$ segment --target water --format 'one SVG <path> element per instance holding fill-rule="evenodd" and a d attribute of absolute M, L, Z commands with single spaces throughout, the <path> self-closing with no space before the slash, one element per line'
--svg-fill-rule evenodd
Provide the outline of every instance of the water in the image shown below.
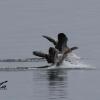
<path fill-rule="evenodd" d="M 97 77 L 100 73 L 98 70 L 77 70 L 71 69 L 73 70 L 61 69 L 33 69 L 35 70 L 27 71 L 13 71 L 5 72 L 7 71 L 1 72 L 0 73 L 0 80 L 3 81 L 8 80 L 8 83 L 6 83 L 7 89 L 8 90 L 0 90 L 0 96 L 2 99 L 3 100 L 42 100 L 78 100 L 82 99 L 81 100 L 87 99 L 85 100 L 93 100 L 96 98 L 99 100 L 99 95 L 100 91 L 99 87 L 100 81 L 99 77 Z"/>
<path fill-rule="evenodd" d="M 81 61 L 88 65 L 92 67 L 96 67 L 96 70 L 78 69 L 42 69 L 22 70 L 18 70 L 0 71 L 0 83 L 7 80 L 9 82 L 5 83 L 7 89 L 0 89 L 0 100 L 99 100 L 100 96 L 100 72 L 99 68 L 100 64 L 99 62 L 100 56 L 100 45 L 99 47 L 100 39 L 100 1 L 96 0 L 83 0 L 85 1 L 76 0 L 72 1 L 72 0 L 34 0 L 1 0 L 0 3 L 0 55 L 0 59 L 19 59 L 19 58 L 23 59 L 35 57 L 31 54 L 33 50 L 40 50 L 46 52 L 50 46 L 54 46 L 50 43 L 46 41 L 48 40 L 42 38 L 41 35 L 48 35 L 52 37 L 56 38 L 58 32 L 64 32 L 69 38 L 69 46 L 78 46 L 80 50 L 76 50 L 74 53 L 81 57 Z M 0 68 L 6 68 L 27 67 L 34 67 L 43 66 L 47 64 L 47 63 L 43 61 L 41 62 L 0 62 Z"/>

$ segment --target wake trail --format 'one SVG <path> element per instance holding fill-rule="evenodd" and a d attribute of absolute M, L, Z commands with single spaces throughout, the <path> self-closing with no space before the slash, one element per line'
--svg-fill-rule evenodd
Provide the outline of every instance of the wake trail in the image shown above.
<path fill-rule="evenodd" d="M 58 66 L 49 64 L 35 67 L 34 63 L 33 62 L 39 63 L 41 62 L 45 62 L 46 60 L 42 58 L 32 58 L 18 59 L 4 59 L 0 60 L 0 62 L 9 62 L 7 63 L 11 62 L 24 62 L 22 63 L 26 62 L 30 62 L 28 63 L 32 62 L 31 64 L 31 66 L 26 65 L 21 67 L 21 63 L 19 63 L 20 65 L 15 66 L 17 65 L 14 64 L 13 66 L 15 67 L 10 68 L 12 67 L 8 67 L 0 68 L 0 71 L 24 71 L 38 69 L 73 69 L 71 70 L 77 69 L 81 69 L 79 70 L 83 69 L 87 70 L 90 69 L 88 70 L 93 69 L 97 69 L 94 67 L 89 65 L 82 62 L 80 57 L 79 57 L 75 54 L 73 53 L 69 55 L 67 59 L 66 58 L 60 66 Z"/>

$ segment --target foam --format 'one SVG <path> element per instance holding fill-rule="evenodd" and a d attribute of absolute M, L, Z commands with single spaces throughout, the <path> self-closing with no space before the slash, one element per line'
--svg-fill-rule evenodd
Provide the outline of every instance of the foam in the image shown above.
<path fill-rule="evenodd" d="M 61 68 L 68 69 L 97 69 L 94 67 L 89 65 L 82 62 L 80 58 L 80 57 L 73 53 L 70 53 L 68 56 L 67 60 L 65 61 L 63 61 L 62 65 L 58 66 L 54 65 L 50 67 L 47 68 L 49 69 Z"/>

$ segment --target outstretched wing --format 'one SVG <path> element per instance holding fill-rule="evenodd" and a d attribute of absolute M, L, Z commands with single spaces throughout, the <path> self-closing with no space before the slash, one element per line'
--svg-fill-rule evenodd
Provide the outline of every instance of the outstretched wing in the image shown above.
<path fill-rule="evenodd" d="M 42 36 L 47 39 L 55 45 L 57 45 L 57 42 L 53 39 L 50 37 L 43 35 Z"/>
<path fill-rule="evenodd" d="M 47 54 L 37 51 L 33 51 L 33 55 L 41 57 L 45 57 L 44 58 L 48 55 Z"/>

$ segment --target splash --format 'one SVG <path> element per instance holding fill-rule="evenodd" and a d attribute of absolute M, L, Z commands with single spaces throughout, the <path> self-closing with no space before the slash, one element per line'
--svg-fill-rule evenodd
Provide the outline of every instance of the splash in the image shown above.
<path fill-rule="evenodd" d="M 53 65 L 53 66 L 47 68 L 50 69 L 55 69 L 59 68 L 66 69 L 96 69 L 96 68 L 90 65 L 85 63 L 82 61 L 81 62 L 81 58 L 75 54 L 74 53 L 70 53 L 72 54 L 69 54 L 67 59 L 63 61 L 62 65 L 60 66 Z"/>

